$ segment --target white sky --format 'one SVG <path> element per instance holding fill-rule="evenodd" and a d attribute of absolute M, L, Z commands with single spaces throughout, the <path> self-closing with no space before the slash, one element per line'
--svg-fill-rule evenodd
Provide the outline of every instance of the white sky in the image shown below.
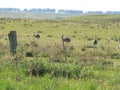
<path fill-rule="evenodd" d="M 76 10 L 91 11 L 109 11 L 107 10 L 114 11 L 120 11 L 120 0 L 0 0 L 0 9 L 1 7 L 14 8 L 19 8 L 21 9 L 26 8 L 30 9 L 31 8 L 48 8 L 63 9 L 71 9 Z"/>

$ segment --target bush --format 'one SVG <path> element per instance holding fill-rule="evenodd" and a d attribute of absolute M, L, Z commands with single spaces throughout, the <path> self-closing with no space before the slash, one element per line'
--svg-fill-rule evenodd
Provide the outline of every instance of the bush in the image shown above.
<path fill-rule="evenodd" d="M 60 77 L 75 78 L 80 78 L 81 71 L 82 69 L 82 65 L 79 66 L 78 64 L 77 66 L 75 65 L 70 64 L 72 65 L 63 64 L 61 67 L 61 64 L 46 63 L 41 62 L 39 63 L 33 63 L 31 67 L 32 67 L 32 75 L 37 76 L 37 75 L 42 76 L 46 74 L 49 74 L 52 78 L 53 76 L 56 77 Z M 28 76 L 30 72 L 28 71 L 26 73 Z"/>

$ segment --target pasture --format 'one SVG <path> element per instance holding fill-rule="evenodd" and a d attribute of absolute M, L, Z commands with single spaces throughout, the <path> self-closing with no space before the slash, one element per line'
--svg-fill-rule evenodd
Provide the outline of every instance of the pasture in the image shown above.
<path fill-rule="evenodd" d="M 15 18 L 17 19 L 9 18 L 0 18 L 0 90 L 119 90 L 120 88 L 120 43 L 117 42 L 120 37 L 120 15 L 80 15 L 82 16 L 77 16 L 69 18 L 59 19 L 49 20 L 51 19 L 27 19 Z M 17 31 L 17 39 L 18 43 L 16 55 L 11 55 L 9 52 L 9 44 L 8 33 L 13 30 Z M 62 43 L 62 36 L 70 38 L 71 42 L 64 42 L 65 46 L 67 58 L 65 61 L 63 48 Z M 95 36 L 98 42 L 97 45 L 92 44 Z M 40 38 L 35 38 L 34 35 L 36 33 L 40 35 Z"/>

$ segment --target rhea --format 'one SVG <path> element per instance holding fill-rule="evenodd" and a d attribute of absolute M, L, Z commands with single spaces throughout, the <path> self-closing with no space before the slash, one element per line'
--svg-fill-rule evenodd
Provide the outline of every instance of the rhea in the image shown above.
<path fill-rule="evenodd" d="M 93 45 L 94 43 L 95 47 L 98 43 L 98 41 L 96 37 L 95 37 L 93 41 Z"/>
<path fill-rule="evenodd" d="M 63 38 L 64 35 L 62 35 L 62 38 L 63 42 L 70 42 L 71 41 L 70 38 L 66 37 L 67 38 Z"/>
<path fill-rule="evenodd" d="M 34 37 L 38 39 L 40 38 L 40 35 L 38 34 L 33 34 Z"/>

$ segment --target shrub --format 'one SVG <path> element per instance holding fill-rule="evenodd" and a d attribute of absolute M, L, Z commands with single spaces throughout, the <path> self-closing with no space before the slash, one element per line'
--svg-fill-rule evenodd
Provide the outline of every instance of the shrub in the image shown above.
<path fill-rule="evenodd" d="M 52 44 L 48 44 L 46 48 L 47 53 L 49 60 L 50 61 L 57 62 L 61 62 L 60 59 L 62 54 L 62 50 L 61 45 L 57 44 L 58 43 L 54 43 Z"/>

